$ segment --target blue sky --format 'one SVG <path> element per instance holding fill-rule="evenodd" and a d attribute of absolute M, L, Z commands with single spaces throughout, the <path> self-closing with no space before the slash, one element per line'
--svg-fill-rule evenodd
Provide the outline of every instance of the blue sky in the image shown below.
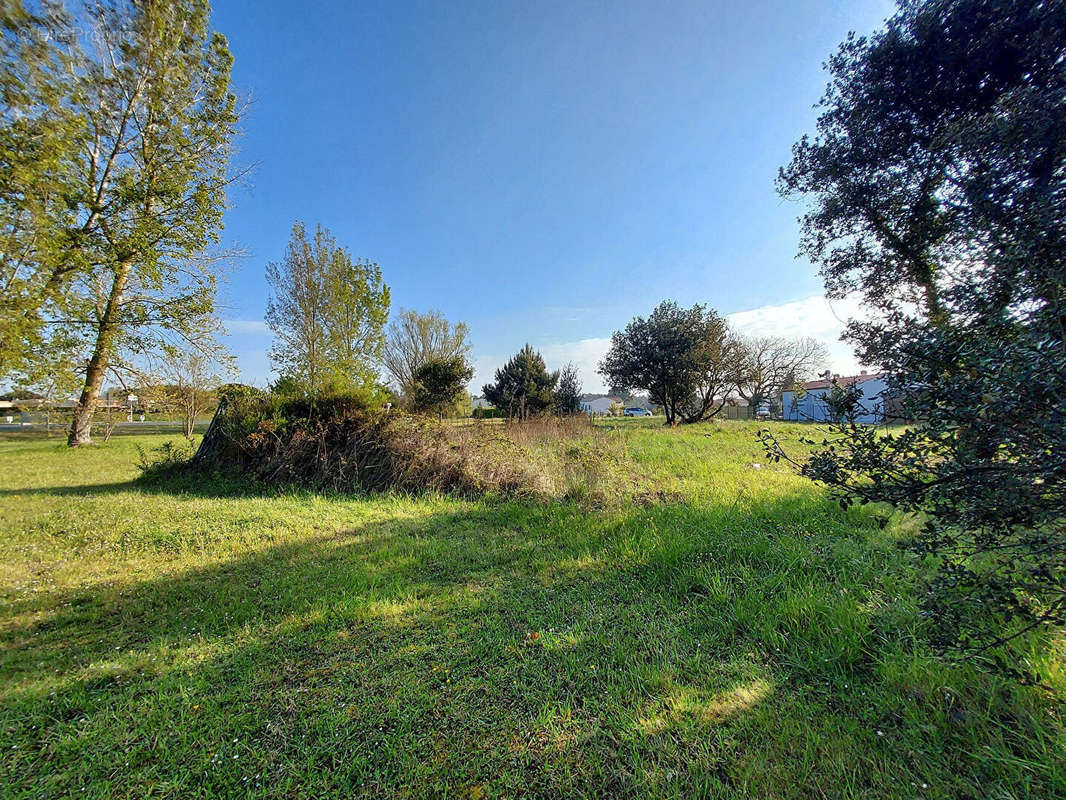
<path fill-rule="evenodd" d="M 350 2 L 323 0 L 305 5 L 269 0 L 216 0 L 212 22 L 231 40 L 236 90 L 251 101 L 237 155 L 237 166 L 255 165 L 245 184 L 232 191 L 223 242 L 244 249 L 223 291 L 222 306 L 244 380 L 262 385 L 270 380 L 264 268 L 281 256 L 293 220 L 324 224 L 356 256 L 377 260 L 392 291 L 393 308 L 436 309 L 471 326 L 476 393 L 498 365 L 527 341 L 540 348 L 553 368 L 571 359 L 581 368 L 587 391 L 603 388 L 593 369 L 611 333 L 664 299 L 709 303 L 751 333 L 808 333 L 832 340 L 852 307 L 824 302 L 814 266 L 796 258 L 798 205 L 777 198 L 772 181 L 795 139 L 812 128 L 815 103 L 827 82 L 820 65 L 849 30 L 871 31 L 892 11 L 890 3 L 870 0 L 782 0 L 718 2 Z M 834 368 L 848 372 L 854 365 L 845 347 L 834 346 Z"/>

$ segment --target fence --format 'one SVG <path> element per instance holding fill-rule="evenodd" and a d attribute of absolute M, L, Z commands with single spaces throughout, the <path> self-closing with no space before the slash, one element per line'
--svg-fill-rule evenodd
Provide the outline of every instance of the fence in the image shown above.
<path fill-rule="evenodd" d="M 726 405 L 722 410 L 718 416 L 721 418 L 732 420 L 741 420 L 752 419 L 753 415 L 751 406 L 745 405 Z"/>

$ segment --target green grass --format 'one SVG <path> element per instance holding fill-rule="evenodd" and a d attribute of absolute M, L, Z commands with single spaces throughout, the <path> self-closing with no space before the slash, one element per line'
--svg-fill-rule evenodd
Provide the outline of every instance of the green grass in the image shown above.
<path fill-rule="evenodd" d="M 818 488 L 762 460 L 751 422 L 666 430 L 634 420 L 605 423 L 641 479 L 662 488 L 662 502 L 593 506 L 392 496 L 260 495 L 223 480 L 153 488 L 136 483 L 136 449 L 174 436 L 124 436 L 94 449 L 69 451 L 57 440 L 8 439 L 0 448 L 0 797 L 397 797 L 1046 798 L 1066 796 L 1065 657 L 1061 643 L 1028 654 L 1050 688 L 1023 687 L 928 652 L 916 608 L 918 565 L 894 544 L 899 526 L 880 531 L 872 513 L 840 510 Z M 794 439 L 799 428 L 779 425 L 780 436 Z"/>

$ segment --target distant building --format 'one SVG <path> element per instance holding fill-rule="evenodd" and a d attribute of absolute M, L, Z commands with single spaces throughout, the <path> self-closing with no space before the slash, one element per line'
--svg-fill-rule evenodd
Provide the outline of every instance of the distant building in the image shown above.
<path fill-rule="evenodd" d="M 471 398 L 473 409 L 481 409 L 492 408 L 494 407 L 487 399 L 482 396 L 475 396 Z"/>
<path fill-rule="evenodd" d="M 611 406 L 615 404 L 622 404 L 622 399 L 616 396 L 597 394 L 584 394 L 580 399 L 580 408 L 582 412 L 595 415 L 606 415 L 610 414 Z"/>
<path fill-rule="evenodd" d="M 884 421 L 887 398 L 886 372 L 868 373 L 864 371 L 856 376 L 837 376 L 806 382 L 802 392 L 787 390 L 782 393 L 782 415 L 784 420 L 826 422 L 831 421 L 832 417 L 826 398 L 832 389 L 834 381 L 844 387 L 857 386 L 861 393 L 860 403 L 865 412 L 859 415 L 856 421 L 866 424 L 874 424 Z"/>

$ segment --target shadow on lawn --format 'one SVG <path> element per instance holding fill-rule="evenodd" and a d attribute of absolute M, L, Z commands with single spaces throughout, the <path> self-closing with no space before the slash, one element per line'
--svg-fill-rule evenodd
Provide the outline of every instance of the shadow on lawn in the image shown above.
<path fill-rule="evenodd" d="M 206 498 L 276 496 L 282 492 L 275 488 L 258 486 L 239 476 L 220 473 L 205 474 L 179 471 L 169 475 L 139 476 L 129 480 L 101 483 L 13 488 L 0 488 L 0 497 L 19 495 L 39 495 L 60 497 L 105 495 L 123 492 L 137 492 L 149 495 L 182 495 Z"/>
<path fill-rule="evenodd" d="M 880 627 L 870 599 L 891 555 L 861 543 L 874 529 L 819 498 L 804 496 L 738 509 L 647 508 L 616 515 L 591 515 L 574 505 L 501 503 L 410 519 L 387 520 L 142 582 L 99 585 L 16 601 L 1 632 L 2 727 L 17 749 L 0 756 L 7 785 L 59 796 L 95 782 L 107 794 L 134 793 L 147 780 L 178 794 L 232 794 L 253 787 L 266 794 L 434 795 L 433 787 L 526 796 L 715 795 L 761 785 L 783 796 L 829 795 L 868 769 L 868 786 L 883 788 L 882 777 L 914 768 L 915 756 L 879 745 L 874 729 L 898 733 L 903 721 L 876 704 L 854 705 L 847 686 L 877 680 L 875 666 L 904 646 Z M 817 759 L 819 748 L 840 741 L 864 761 Z M 935 728 L 941 700 L 930 698 L 927 719 Z M 797 731 L 814 738 L 796 745 Z"/>

